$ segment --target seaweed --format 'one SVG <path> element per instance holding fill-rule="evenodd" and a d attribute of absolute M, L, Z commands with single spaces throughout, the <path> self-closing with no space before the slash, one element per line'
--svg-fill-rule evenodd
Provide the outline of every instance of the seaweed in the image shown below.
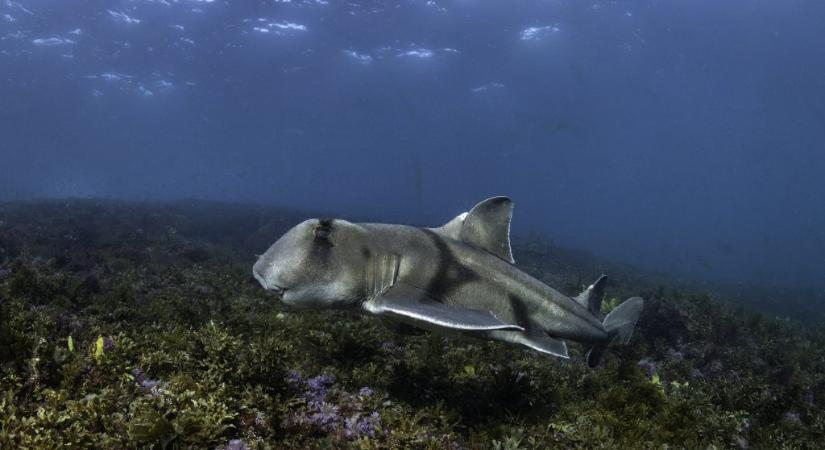
<path fill-rule="evenodd" d="M 396 333 L 377 320 L 338 312 L 299 313 L 285 309 L 255 284 L 248 271 L 255 254 L 302 215 L 281 209 L 193 202 L 170 204 L 71 201 L 3 204 L 0 213 L 0 389 L 0 448 L 213 448 L 230 449 L 305 448 L 588 448 L 817 448 L 825 435 L 825 333 L 813 326 L 780 319 L 740 303 L 727 303 L 703 291 L 600 262 L 580 252 L 569 252 L 545 241 L 518 241 L 515 250 L 531 273 L 573 293 L 605 270 L 615 275 L 606 295 L 607 300 L 641 293 L 648 302 L 630 346 L 612 348 L 601 367 L 591 371 L 582 361 L 583 349 L 573 344 L 571 360 L 555 359 L 495 342 L 457 340 L 420 332 Z"/>

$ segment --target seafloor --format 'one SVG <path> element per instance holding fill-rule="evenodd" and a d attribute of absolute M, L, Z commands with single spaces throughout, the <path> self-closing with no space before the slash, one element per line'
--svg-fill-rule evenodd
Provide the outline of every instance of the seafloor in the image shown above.
<path fill-rule="evenodd" d="M 250 277 L 254 256 L 305 215 L 284 209 L 188 202 L 162 205 L 89 201 L 0 204 L 0 449 L 49 448 L 432 448 L 689 448 L 823 448 L 825 444 L 825 332 L 815 327 L 822 322 L 781 319 L 649 276 L 537 241 L 519 240 L 514 249 L 520 267 L 571 295 L 604 271 L 613 275 L 605 306 L 635 294 L 646 298 L 646 306 L 630 346 L 610 350 L 600 368 L 591 371 L 581 360 L 581 347 L 572 346 L 573 359 L 564 361 L 497 343 L 456 341 L 413 331 L 395 335 L 375 320 L 339 312 L 292 312 L 283 308 Z M 797 310 L 789 305 L 805 304 L 798 299 L 786 304 L 787 315 L 812 316 L 817 309 Z"/>

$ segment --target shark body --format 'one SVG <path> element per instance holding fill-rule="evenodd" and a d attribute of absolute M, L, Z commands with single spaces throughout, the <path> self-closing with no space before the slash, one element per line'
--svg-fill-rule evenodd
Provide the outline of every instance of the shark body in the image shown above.
<path fill-rule="evenodd" d="M 605 277 L 601 277 L 575 298 L 569 297 L 520 270 L 514 264 L 509 238 L 513 204 L 508 197 L 493 197 L 482 202 L 439 228 L 420 228 L 403 225 L 365 223 L 357 224 L 338 219 L 310 219 L 291 229 L 265 252 L 254 265 L 253 274 L 263 287 L 279 295 L 286 304 L 306 308 L 348 308 L 440 333 L 503 341 L 562 358 L 569 357 L 564 339 L 589 344 L 588 363 L 595 367 L 607 345 L 614 339 L 627 343 L 643 306 L 642 298 L 634 297 L 621 304 L 602 321 L 599 317 Z"/>

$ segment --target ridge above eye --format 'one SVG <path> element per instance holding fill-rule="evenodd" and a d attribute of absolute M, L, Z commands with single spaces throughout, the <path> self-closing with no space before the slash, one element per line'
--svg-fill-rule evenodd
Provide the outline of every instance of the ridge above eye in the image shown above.
<path fill-rule="evenodd" d="M 315 227 L 314 232 L 316 238 L 325 239 L 329 237 L 332 231 L 332 219 L 320 219 L 317 227 Z"/>
<path fill-rule="evenodd" d="M 327 227 L 316 227 L 314 231 L 315 237 L 318 238 L 325 239 L 329 237 L 332 231 L 331 228 Z"/>

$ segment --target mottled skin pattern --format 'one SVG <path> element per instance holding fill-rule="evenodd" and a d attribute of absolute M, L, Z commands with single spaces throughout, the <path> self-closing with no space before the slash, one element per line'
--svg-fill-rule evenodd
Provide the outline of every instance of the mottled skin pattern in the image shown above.
<path fill-rule="evenodd" d="M 639 297 L 634 297 L 617 306 L 600 323 L 599 318 L 605 276 L 601 277 L 575 298 L 568 297 L 521 271 L 514 264 L 509 238 L 513 204 L 509 197 L 499 196 L 486 199 L 439 228 L 418 228 L 409 226 L 371 223 L 355 224 L 344 220 L 312 219 L 295 226 L 273 244 L 254 266 L 253 274 L 263 287 L 277 294 L 288 305 L 304 308 L 346 308 L 445 334 L 491 339 L 524 346 L 536 351 L 564 358 L 569 357 L 564 339 L 590 344 L 586 362 L 592 367 L 598 364 L 607 346 L 614 340 L 627 344 L 645 302 Z"/>
<path fill-rule="evenodd" d="M 601 323 L 586 309 L 575 301 L 518 269 L 513 265 L 484 251 L 457 240 L 441 236 L 432 230 L 399 225 L 373 224 L 362 224 L 370 237 L 368 247 L 372 253 L 394 253 L 400 255 L 398 281 L 415 286 L 432 293 L 447 304 L 474 309 L 489 310 L 503 322 L 519 325 L 529 331 L 542 331 L 554 337 L 588 342 L 605 340 L 606 334 Z M 484 331 L 489 337 L 497 339 L 510 331 Z"/>
<path fill-rule="evenodd" d="M 585 307 L 488 252 L 447 236 L 443 230 L 384 224 L 356 224 L 341 220 L 310 219 L 296 226 L 275 243 L 255 264 L 253 274 L 263 286 L 279 295 L 286 304 L 302 308 L 362 308 L 376 293 L 368 279 L 368 269 L 375 259 L 392 255 L 397 258 L 396 286 L 413 286 L 425 291 L 440 302 L 452 306 L 492 312 L 500 321 L 522 327 L 526 331 L 495 330 L 459 331 L 464 334 L 520 344 L 517 334 L 529 333 L 587 342 L 605 341 L 607 337 L 604 327 Z M 455 330 L 401 317 L 401 320 L 423 328 L 455 335 Z"/>

